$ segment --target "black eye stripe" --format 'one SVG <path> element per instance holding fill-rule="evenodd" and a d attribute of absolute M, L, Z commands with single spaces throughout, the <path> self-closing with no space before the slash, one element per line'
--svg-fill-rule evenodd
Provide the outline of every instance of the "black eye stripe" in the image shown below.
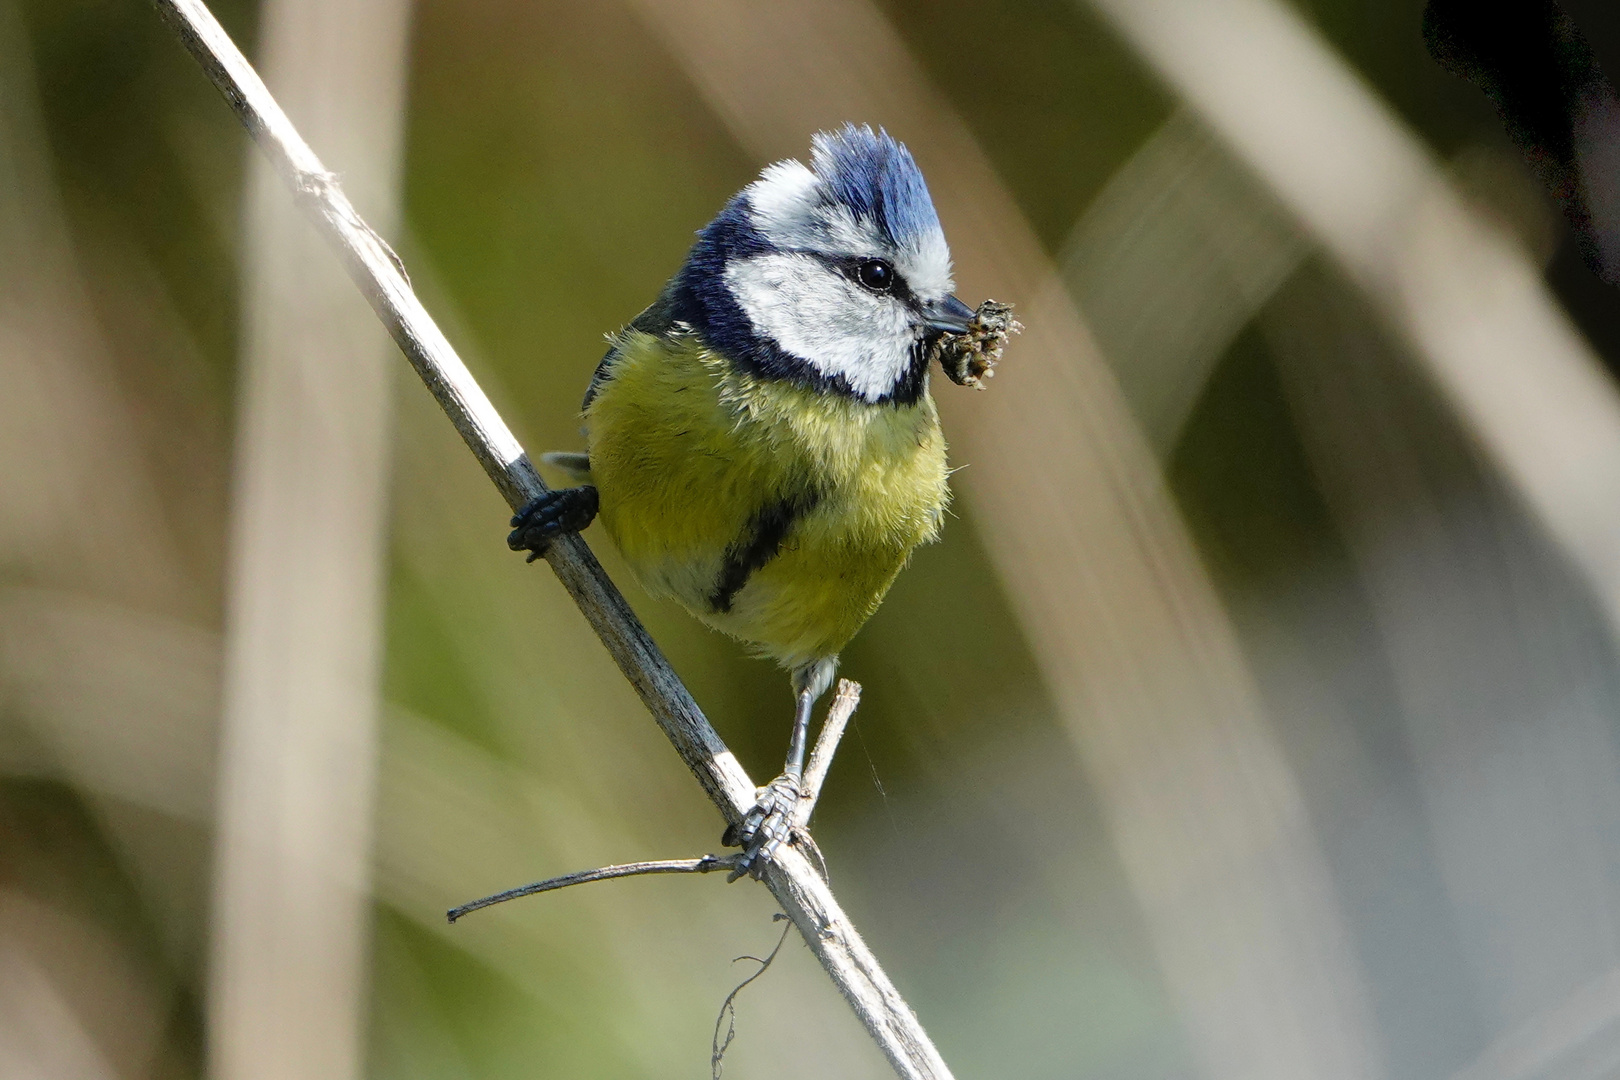
<path fill-rule="evenodd" d="M 792 253 L 809 256 L 841 274 L 851 281 L 870 291 L 874 291 L 860 279 L 860 268 L 865 264 L 879 261 L 890 268 L 892 282 L 888 287 L 879 294 L 892 296 L 913 308 L 917 307 L 914 296 L 905 278 L 890 261 L 871 257 L 835 256 L 813 251 L 798 249 Z"/>

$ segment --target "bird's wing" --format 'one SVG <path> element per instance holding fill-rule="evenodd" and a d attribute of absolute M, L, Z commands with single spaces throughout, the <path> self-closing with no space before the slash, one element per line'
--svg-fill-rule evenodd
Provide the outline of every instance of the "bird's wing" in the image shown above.
<path fill-rule="evenodd" d="M 619 358 L 619 342 L 627 332 L 634 331 L 660 336 L 667 334 L 674 328 L 674 301 L 672 293 L 674 283 L 670 282 L 654 303 L 640 313 L 626 328 L 613 338 L 614 342 L 597 366 L 586 392 L 581 407 L 582 412 L 588 409 L 600 387 L 613 377 L 615 364 Z"/>
<path fill-rule="evenodd" d="M 611 379 L 613 366 L 619 355 L 619 349 L 616 342 L 607 352 L 597 366 L 589 383 L 581 405 L 581 412 L 588 410 L 600 387 Z"/>

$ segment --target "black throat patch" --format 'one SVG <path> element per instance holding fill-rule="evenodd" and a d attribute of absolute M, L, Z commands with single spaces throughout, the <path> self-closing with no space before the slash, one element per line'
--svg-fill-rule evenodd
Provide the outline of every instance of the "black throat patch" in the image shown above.
<path fill-rule="evenodd" d="M 795 521 L 812 511 L 820 499 L 820 493 L 812 491 L 770 503 L 756 512 L 742 533 L 727 549 L 719 575 L 707 601 L 715 613 L 729 613 L 736 596 L 745 586 L 753 573 L 765 566 L 778 555 Z"/>

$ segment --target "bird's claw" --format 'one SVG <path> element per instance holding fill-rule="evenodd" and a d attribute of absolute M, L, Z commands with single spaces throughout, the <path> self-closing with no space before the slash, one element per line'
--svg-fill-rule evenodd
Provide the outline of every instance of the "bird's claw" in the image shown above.
<path fill-rule="evenodd" d="M 795 812 L 802 795 L 799 778 L 784 775 L 778 777 L 759 791 L 756 803 L 740 824 L 728 827 L 723 837 L 725 846 L 741 846 L 744 851 L 727 881 L 734 881 L 747 874 L 760 879 L 779 848 L 793 837 Z"/>
<path fill-rule="evenodd" d="M 564 533 L 581 531 L 593 521 L 600 505 L 597 488 L 588 486 L 549 490 L 527 503 L 511 520 L 512 529 L 507 542 L 512 551 L 529 551 L 528 562 L 543 557 L 553 540 Z"/>

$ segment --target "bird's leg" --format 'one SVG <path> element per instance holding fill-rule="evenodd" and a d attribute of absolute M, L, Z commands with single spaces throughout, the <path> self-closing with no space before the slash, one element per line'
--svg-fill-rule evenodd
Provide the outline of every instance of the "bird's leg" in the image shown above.
<path fill-rule="evenodd" d="M 793 672 L 793 684 L 796 694 L 796 708 L 787 757 L 782 774 L 759 792 L 756 803 L 739 825 L 728 827 L 723 838 L 724 845 L 744 847 L 743 855 L 728 880 L 734 881 L 747 872 L 758 878 L 777 851 L 791 836 L 795 810 L 804 793 L 802 787 L 808 728 L 815 702 L 831 682 L 836 666 L 836 656 L 803 666 Z"/>
<path fill-rule="evenodd" d="M 739 825 L 727 829 L 722 841 L 726 844 L 742 846 L 745 852 L 728 880 L 734 880 L 749 872 L 758 877 L 780 847 L 791 835 L 794 813 L 802 796 L 802 784 L 807 732 L 815 698 L 809 688 L 798 692 L 793 730 L 783 773 L 759 791 L 756 803 Z"/>
<path fill-rule="evenodd" d="M 513 529 L 508 538 L 508 546 L 515 551 L 528 550 L 530 554 L 527 561 L 531 562 L 543 556 L 553 540 L 564 533 L 581 531 L 593 521 L 598 511 L 599 501 L 597 488 L 588 486 L 549 490 L 527 503 L 511 520 Z"/>
<path fill-rule="evenodd" d="M 796 786 L 802 781 L 808 731 L 814 703 L 818 695 L 811 688 L 805 688 L 798 691 L 794 723 L 790 738 L 790 742 L 783 775 L 792 778 Z"/>

